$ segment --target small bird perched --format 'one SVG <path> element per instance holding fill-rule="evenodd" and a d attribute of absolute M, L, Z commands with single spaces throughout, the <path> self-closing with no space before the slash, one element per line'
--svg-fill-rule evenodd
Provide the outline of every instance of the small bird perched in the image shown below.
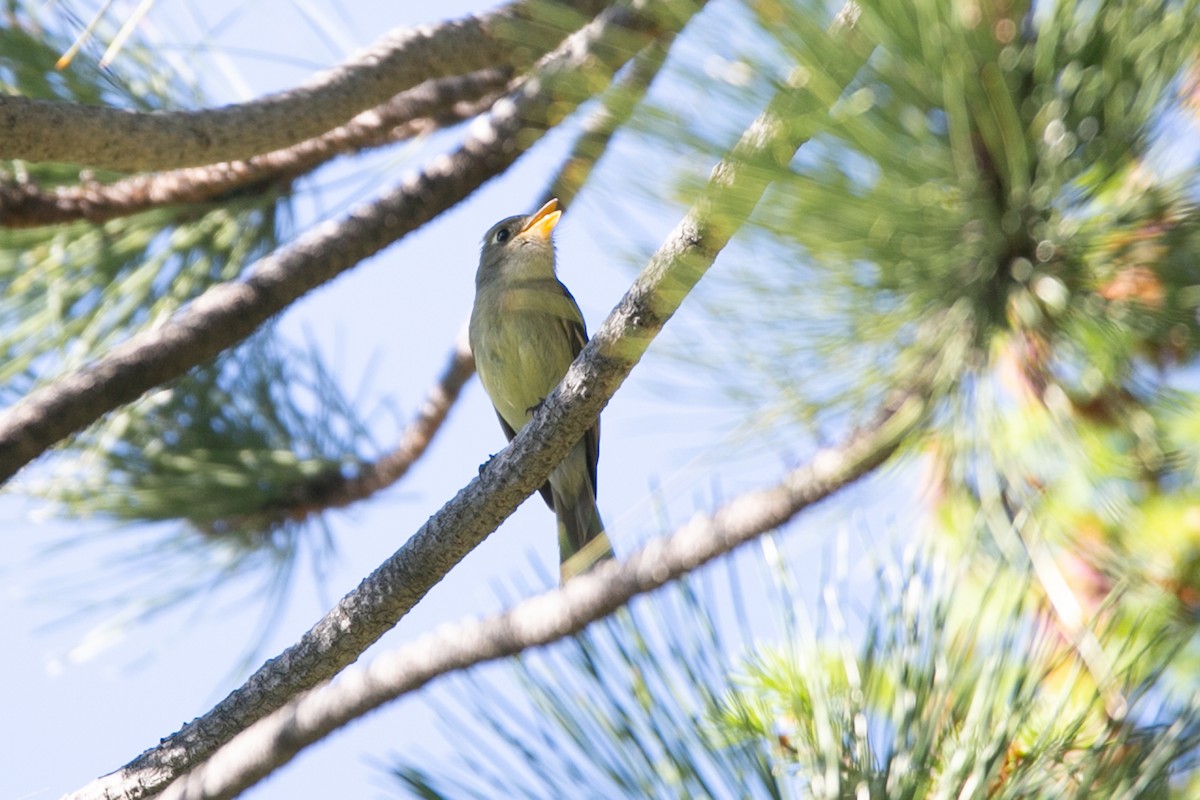
<path fill-rule="evenodd" d="M 584 319 L 575 299 L 556 276 L 552 232 L 562 213 L 554 198 L 531 215 L 509 217 L 495 224 L 484 237 L 476 280 L 476 295 L 469 326 L 469 337 L 479 377 L 494 406 L 505 434 L 510 442 L 564 375 L 588 340 Z M 596 482 L 600 429 L 598 420 L 552 473 L 540 493 L 557 516 L 562 582 L 613 555 L 596 503 Z"/>

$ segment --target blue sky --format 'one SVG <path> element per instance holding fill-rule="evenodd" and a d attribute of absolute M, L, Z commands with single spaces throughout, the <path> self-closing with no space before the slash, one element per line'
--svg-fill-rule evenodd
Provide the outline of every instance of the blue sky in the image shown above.
<path fill-rule="evenodd" d="M 98 559 L 118 553 L 104 521 L 86 524 L 47 520 L 24 502 L 7 496 L 0 504 L 9 534 L 0 561 L 0 614 L 16 644 L 0 665 L 0 713 L 10 734 L 0 761 L 0 800 L 52 798 L 124 763 L 208 708 L 245 677 L 234 671 L 260 622 L 261 604 L 236 592 L 218 593 L 202 604 L 132 629 L 103 648 L 77 650 L 94 620 L 71 619 L 70 608 L 37 590 L 62 576 L 91 574 Z M 513 169 L 425 228 L 302 300 L 280 322 L 281 333 L 295 342 L 313 341 L 351 394 L 364 385 L 366 398 L 386 398 L 405 420 L 439 372 L 470 307 L 479 238 L 496 219 L 531 209 L 570 141 L 569 130 L 551 135 Z M 619 553 L 722 496 L 767 483 L 800 456 L 783 445 L 747 454 L 729 442 L 745 420 L 703 376 L 680 391 L 681 371 L 655 347 L 605 411 L 599 503 Z M 232 102 L 294 85 L 398 25 L 430 21 L 426 4 L 359 2 L 326 5 L 283 0 L 155 5 L 147 19 L 148 33 L 181 68 L 195 70 L 214 104 Z M 261 646 L 265 658 L 290 645 L 457 490 L 504 441 L 486 397 L 473 379 L 430 452 L 400 485 L 371 502 L 329 516 L 338 554 L 319 584 L 302 564 L 283 615 Z M 677 221 L 678 209 L 653 200 L 643 188 L 686 168 L 706 173 L 711 164 L 643 160 L 648 151 L 626 141 L 606 165 L 616 176 L 580 196 L 558 228 L 560 271 L 594 329 L 626 290 L 636 266 Z M 441 753 L 431 714 L 418 697 L 388 707 L 310 751 L 246 796 L 260 798 L 381 796 L 385 780 L 366 761 L 419 744 L 426 752 Z M 499 607 L 493 587 L 529 574 L 530 555 L 549 567 L 556 561 L 552 516 L 537 498 L 528 502 L 375 647 L 390 648 L 436 625 Z M 324 169 L 296 204 L 298 229 L 320 219 L 342 216 L 353 203 L 367 200 L 399 181 L 409 152 L 401 149 Z M 825 541 L 840 528 L 835 508 L 807 516 L 787 548 L 817 571 Z M 872 510 L 913 491 L 902 485 L 880 497 L 874 489 L 859 489 L 852 499 L 873 529 Z M 84 532 L 92 542 L 46 556 L 46 544 Z M 448 18 L 487 7 L 480 3 L 439 3 L 438 14 Z M 377 434 L 385 447 L 396 425 L 384 419 Z M 441 140 L 414 146 L 433 154 L 448 145 Z M 168 46 L 172 43 L 205 44 L 198 53 Z M 75 10 L 86 17 L 92 4 L 78 3 Z M 133 534 L 149 538 L 162 533 L 143 529 Z"/>

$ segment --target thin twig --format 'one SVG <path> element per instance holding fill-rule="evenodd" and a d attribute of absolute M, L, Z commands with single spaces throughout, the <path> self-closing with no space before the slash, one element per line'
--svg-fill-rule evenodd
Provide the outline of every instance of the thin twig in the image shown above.
<path fill-rule="evenodd" d="M 625 561 L 607 563 L 560 588 L 524 601 L 507 612 L 482 619 L 470 619 L 440 629 L 379 658 L 365 670 L 350 672 L 301 696 L 238 735 L 203 764 L 171 785 L 162 800 L 221 800 L 234 797 L 284 765 L 306 747 L 382 705 L 420 688 L 437 677 L 557 641 L 608 615 L 637 595 L 648 593 L 780 525 L 882 465 L 923 419 L 927 401 L 915 393 L 896 398 L 871 426 L 855 432 L 841 445 L 820 451 L 809 464 L 788 474 L 777 486 L 742 495 L 710 515 L 698 515 L 671 536 L 654 539 Z"/>
<path fill-rule="evenodd" d="M 221 163 L 129 177 L 107 184 L 92 182 L 46 188 L 31 182 L 0 182 L 0 226 L 12 228 L 35 227 L 83 219 L 99 223 L 165 205 L 204 202 L 249 186 L 283 186 L 335 157 L 397 142 L 466 120 L 487 110 L 509 83 L 509 70 L 490 69 L 475 73 L 434 80 L 403 93 L 384 104 L 357 116 L 345 125 L 294 146 L 241 161 Z"/>
<path fill-rule="evenodd" d="M 344 476 L 340 468 L 329 473 L 297 484 L 287 492 L 287 500 L 282 504 L 257 514 L 250 520 L 231 521 L 230 527 L 241 528 L 250 525 L 262 530 L 285 522 L 297 522 L 334 508 L 341 508 L 366 499 L 399 481 L 426 451 L 443 424 L 466 382 L 474 373 L 474 363 L 465 328 L 459 334 L 453 351 L 436 383 L 430 388 L 417 414 L 405 427 L 395 448 L 374 461 L 360 465 L 350 476 Z"/>
<path fill-rule="evenodd" d="M 334 507 L 348 505 L 394 483 L 401 478 L 429 446 L 466 382 L 474 373 L 474 361 L 464 328 L 460 334 L 454 351 L 436 385 L 429 391 L 419 413 L 405 429 L 396 448 L 348 481 L 338 495 L 330 500 L 329 505 Z"/>
<path fill-rule="evenodd" d="M 256 155 L 289 147 L 318 136 L 426 81 L 500 66 L 521 73 L 571 32 L 546 21 L 545 0 L 518 0 L 493 11 L 449 21 L 394 31 L 340 65 L 318 74 L 299 87 L 244 103 L 194 111 L 143 112 L 0 95 L 0 158 L 75 164 L 122 171 L 160 170 L 250 159 Z M 571 10 L 579 24 L 599 13 L 609 4 L 604 0 L 560 0 L 562 11 Z"/>

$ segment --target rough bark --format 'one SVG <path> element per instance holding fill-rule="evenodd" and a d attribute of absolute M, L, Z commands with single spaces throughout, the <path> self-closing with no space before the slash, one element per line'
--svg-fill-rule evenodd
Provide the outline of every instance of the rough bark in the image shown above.
<path fill-rule="evenodd" d="M 318 136 L 428 80 L 499 67 L 521 72 L 558 45 L 571 30 L 602 11 L 609 4 L 601 0 L 562 0 L 548 13 L 546 0 L 518 0 L 489 13 L 394 31 L 341 65 L 318 74 L 301 86 L 245 103 L 194 111 L 143 112 L 0 95 L 0 158 L 76 164 L 120 171 L 161 170 L 250 159 Z"/>

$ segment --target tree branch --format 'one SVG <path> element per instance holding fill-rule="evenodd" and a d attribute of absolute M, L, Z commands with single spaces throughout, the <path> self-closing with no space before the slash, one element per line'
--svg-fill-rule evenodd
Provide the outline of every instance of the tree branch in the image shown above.
<path fill-rule="evenodd" d="M 609 4 L 604 0 L 561 0 L 549 10 L 546 0 L 518 0 L 491 12 L 437 24 L 397 30 L 335 68 L 319 73 L 301 86 L 246 103 L 196 111 L 141 112 L 0 95 L 0 158 L 77 164 L 121 171 L 158 170 L 250 159 L 257 154 L 282 149 L 317 136 L 427 80 L 502 66 L 521 73 L 560 42 L 573 27 L 601 12 Z"/>
<path fill-rule="evenodd" d="M 405 180 L 401 186 L 370 204 L 355 209 L 343 220 L 318 227 L 258 263 L 249 279 L 213 287 L 160 327 L 138 334 L 94 363 L 39 388 L 0 415 L 0 483 L 58 441 L 88 425 L 108 411 L 210 359 L 250 335 L 255 329 L 307 292 L 333 278 L 451 207 L 488 179 L 503 171 L 606 78 L 661 32 L 653 20 L 616 7 L 568 39 L 510 99 L 498 101 L 489 115 L 477 121 L 463 145 L 453 155 L 436 157 L 424 171 Z M 683 25 L 687 16 L 671 23 Z"/>
<path fill-rule="evenodd" d="M 563 587 L 523 601 L 509 611 L 483 619 L 470 619 L 438 630 L 381 657 L 366 669 L 344 674 L 336 683 L 327 683 L 299 697 L 232 739 L 209 760 L 169 786 L 162 800 L 223 800 L 236 796 L 294 758 L 304 748 L 389 701 L 416 690 L 437 677 L 557 641 L 610 614 L 636 596 L 650 592 L 770 530 L 778 528 L 805 509 L 837 492 L 885 463 L 923 418 L 927 403 L 920 394 L 899 393 L 872 424 L 855 432 L 841 445 L 820 451 L 809 464 L 790 473 L 776 486 L 742 495 L 710 515 L 698 515 L 671 536 L 654 539 L 624 562 L 608 562 Z"/>
<path fill-rule="evenodd" d="M 714 173 L 707 190 L 662 246 L 556 388 L 513 441 L 405 543 L 288 650 L 259 669 L 248 681 L 207 713 L 115 773 L 85 787 L 70 798 L 138 797 L 154 792 L 207 757 L 239 731 L 341 670 L 399 621 L 442 577 L 539 487 L 600 412 L 679 304 L 763 195 L 772 178 L 784 169 L 811 129 L 791 122 L 789 115 L 819 102 L 804 89 L 786 85 Z"/>
<path fill-rule="evenodd" d="M 258 155 L 249 160 L 222 163 L 129 177 L 107 184 L 93 182 L 46 188 L 27 182 L 0 182 L 0 226 L 12 228 L 34 227 L 85 219 L 97 223 L 145 211 L 156 206 L 209 201 L 226 193 L 252 185 L 281 185 L 289 182 L 337 156 L 395 142 L 457 123 L 486 111 L 509 83 L 508 70 L 490 69 L 467 75 L 437 79 L 416 87 L 326 133 L 286 149 Z"/>

